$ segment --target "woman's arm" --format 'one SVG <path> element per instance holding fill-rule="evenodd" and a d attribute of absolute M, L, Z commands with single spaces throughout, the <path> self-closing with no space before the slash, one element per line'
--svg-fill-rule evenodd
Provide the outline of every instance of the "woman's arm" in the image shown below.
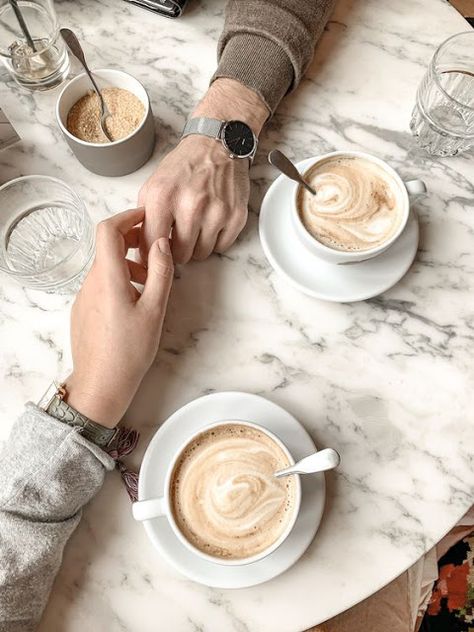
<path fill-rule="evenodd" d="M 101 449 L 83 438 L 78 430 L 56 420 L 30 403 L 25 412 L 15 424 L 0 456 L 0 632 L 27 632 L 36 629 L 61 561 L 65 544 L 79 522 L 82 508 L 100 490 L 106 471 L 114 468 L 114 461 Z M 143 221 L 144 210 L 126 211 L 101 224 L 98 233 L 96 259 L 73 306 L 71 326 L 73 373 L 66 382 L 67 403 L 94 421 L 108 427 L 114 427 L 122 417 L 157 352 L 165 310 L 173 276 L 173 267 L 167 238 L 154 244 L 150 251 L 147 268 L 126 259 L 128 249 L 138 247 L 139 225 Z M 143 294 L 137 291 L 130 281 L 144 284 Z"/>
<path fill-rule="evenodd" d="M 73 429 L 47 415 L 31 403 L 14 426 L 0 456 L 0 632 L 28 632 L 36 627 L 46 604 L 52 583 L 60 565 L 65 544 L 79 522 L 82 508 L 97 492 L 103 483 L 105 471 L 113 469 L 115 463 L 106 453 L 83 438 Z"/>

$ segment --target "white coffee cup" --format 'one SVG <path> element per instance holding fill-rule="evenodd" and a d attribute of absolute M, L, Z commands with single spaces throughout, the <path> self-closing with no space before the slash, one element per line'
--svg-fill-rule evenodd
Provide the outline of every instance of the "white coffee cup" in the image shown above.
<path fill-rule="evenodd" d="M 293 193 L 291 214 L 294 228 L 301 243 L 316 256 L 330 263 L 343 264 L 360 262 L 377 256 L 386 251 L 398 239 L 405 228 L 409 217 L 410 207 L 410 196 L 412 197 L 426 193 L 426 187 L 423 181 L 419 180 L 403 181 L 399 175 L 391 166 L 381 159 L 366 153 L 357 151 L 337 151 L 315 157 L 310 167 L 306 168 L 305 173 L 314 168 L 317 164 L 330 158 L 360 158 L 374 163 L 383 169 L 400 189 L 403 206 L 401 210 L 401 221 L 396 231 L 383 243 L 371 249 L 360 251 L 344 251 L 331 248 L 320 242 L 305 228 L 298 209 L 297 201 L 301 185 L 295 184 Z"/>
<path fill-rule="evenodd" d="M 182 533 L 176 523 L 172 510 L 171 487 L 173 471 L 176 464 L 183 451 L 199 435 L 213 428 L 231 424 L 247 426 L 257 430 L 271 439 L 283 451 L 291 466 L 295 463 L 294 459 L 288 449 L 276 435 L 260 425 L 250 422 L 235 419 L 231 421 L 223 420 L 204 427 L 190 437 L 182 444 L 169 464 L 165 480 L 164 495 L 160 498 L 144 499 L 133 503 L 132 508 L 133 517 L 138 521 L 150 520 L 162 516 L 166 517 L 173 531 L 182 544 L 199 557 L 216 564 L 228 566 L 242 566 L 256 562 L 266 557 L 275 551 L 287 539 L 295 524 L 300 510 L 301 498 L 301 484 L 299 476 L 295 475 L 295 491 L 293 513 L 285 529 L 278 539 L 265 549 L 257 554 L 246 558 L 228 560 L 209 555 L 201 551 L 190 543 Z"/>

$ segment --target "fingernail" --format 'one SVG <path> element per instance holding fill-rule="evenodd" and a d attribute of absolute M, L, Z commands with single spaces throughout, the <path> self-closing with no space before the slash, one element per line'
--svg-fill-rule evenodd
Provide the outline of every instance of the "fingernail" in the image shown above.
<path fill-rule="evenodd" d="M 169 241 L 170 240 L 164 237 L 163 237 L 158 239 L 158 246 L 161 252 L 166 255 L 169 256 L 171 255 L 171 251 Z"/>

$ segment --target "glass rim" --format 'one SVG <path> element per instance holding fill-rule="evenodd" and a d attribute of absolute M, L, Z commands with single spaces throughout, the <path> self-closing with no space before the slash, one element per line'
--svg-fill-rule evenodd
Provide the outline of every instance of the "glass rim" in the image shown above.
<path fill-rule="evenodd" d="M 34 51 L 30 54 L 23 55 L 22 57 L 29 59 L 43 53 L 54 44 L 58 37 L 59 33 L 59 23 L 53 7 L 53 13 L 48 12 L 49 17 L 51 18 L 52 24 L 51 23 L 52 29 L 51 33 L 47 35 L 47 42 L 40 50 Z M 12 59 L 16 56 L 10 54 L 1 48 L 0 48 L 0 56 L 10 59 Z"/>
<path fill-rule="evenodd" d="M 461 36 L 470 35 L 471 37 L 474 36 L 474 30 L 472 31 L 464 31 L 452 35 L 443 41 L 438 47 L 433 55 L 430 63 L 430 67 L 433 71 L 434 76 L 434 80 L 439 90 L 451 101 L 455 103 L 464 108 L 474 111 L 474 105 L 469 105 L 462 102 L 457 99 L 448 93 L 443 87 L 439 79 L 439 75 L 436 69 L 436 66 L 438 62 L 438 58 L 442 51 L 445 46 L 452 40 Z"/>
<path fill-rule="evenodd" d="M 67 189 L 78 200 L 83 218 L 90 218 L 86 207 L 83 201 L 71 187 L 66 183 L 58 178 L 51 176 L 33 174 L 26 176 L 20 176 L 8 181 L 0 186 L 0 197 L 7 188 L 20 182 L 24 182 L 30 180 L 47 180 L 59 184 Z M 81 239 L 85 233 L 86 222 L 83 222 L 82 229 L 76 247 L 65 257 L 58 262 L 51 266 L 34 273 L 26 273 L 5 267 L 0 263 L 0 270 L 14 277 L 25 279 L 36 279 L 46 273 L 53 271 L 71 259 L 79 250 L 81 243 Z"/>

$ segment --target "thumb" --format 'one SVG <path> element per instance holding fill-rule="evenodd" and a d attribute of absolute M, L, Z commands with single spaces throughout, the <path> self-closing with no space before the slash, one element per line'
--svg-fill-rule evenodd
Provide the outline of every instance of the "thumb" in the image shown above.
<path fill-rule="evenodd" d="M 147 276 L 143 292 L 140 300 L 147 308 L 151 314 L 156 314 L 157 317 L 163 320 L 173 279 L 174 266 L 169 241 L 167 237 L 162 237 L 153 243 L 149 251 Z"/>

